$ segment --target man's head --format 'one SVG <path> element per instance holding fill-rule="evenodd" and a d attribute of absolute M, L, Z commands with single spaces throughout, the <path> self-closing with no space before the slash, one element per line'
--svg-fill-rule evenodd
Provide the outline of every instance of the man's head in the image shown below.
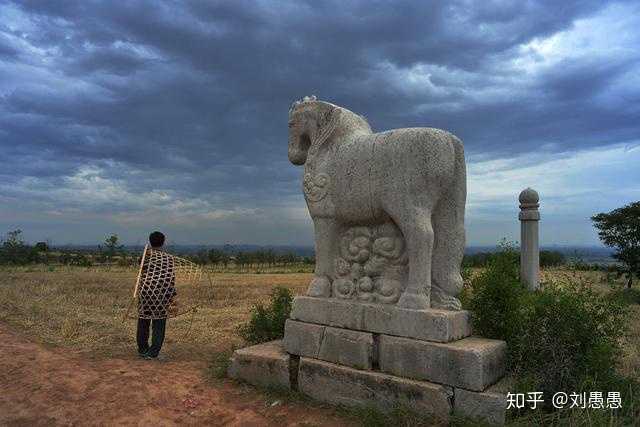
<path fill-rule="evenodd" d="M 157 248 L 162 247 L 165 241 L 165 237 L 164 234 L 158 231 L 153 231 L 149 236 L 149 241 L 150 245 L 154 248 Z"/>

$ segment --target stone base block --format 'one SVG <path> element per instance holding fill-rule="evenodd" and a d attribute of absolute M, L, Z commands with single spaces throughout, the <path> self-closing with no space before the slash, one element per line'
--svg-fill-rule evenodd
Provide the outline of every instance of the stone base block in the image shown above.
<path fill-rule="evenodd" d="M 452 389 L 441 385 L 401 378 L 377 372 L 358 370 L 318 360 L 302 357 L 300 361 L 298 377 L 298 390 L 307 395 L 317 400 L 329 403 L 350 406 L 375 406 L 381 409 L 389 409 L 398 404 L 404 404 L 418 411 L 427 413 L 446 420 L 451 412 Z"/>
<path fill-rule="evenodd" d="M 310 357 L 351 367 L 368 370 L 372 370 L 374 348 L 373 335 L 369 333 L 329 327 L 315 324 L 300 322 L 288 319 L 285 326 L 284 349 L 289 353 L 300 356 Z"/>
<path fill-rule="evenodd" d="M 251 384 L 266 387 L 279 387 L 289 389 L 291 388 L 290 374 L 290 356 L 283 350 L 282 341 L 278 340 L 237 350 L 233 354 L 228 373 L 229 377 L 236 379 L 242 380 Z"/>
<path fill-rule="evenodd" d="M 457 388 L 454 391 L 454 407 L 453 409 L 455 414 L 474 419 L 482 420 L 493 425 L 504 425 L 506 417 L 507 405 L 507 399 L 505 394 L 490 392 L 484 392 L 480 393 Z"/>
<path fill-rule="evenodd" d="M 381 335 L 379 342 L 379 366 L 381 371 L 395 375 L 449 385 L 475 391 L 482 391 L 502 377 L 505 371 L 506 343 L 503 341 L 472 337 L 445 344 Z"/>
<path fill-rule="evenodd" d="M 326 327 L 322 325 L 294 321 L 287 319 L 285 325 L 285 329 L 283 343 L 284 350 L 288 353 L 307 357 L 318 358 Z"/>
<path fill-rule="evenodd" d="M 387 410 L 399 404 L 405 405 L 416 411 L 447 419 L 452 411 L 459 415 L 486 421 L 493 424 L 504 424 L 506 412 L 506 397 L 505 393 L 487 392 L 476 392 L 418 380 L 405 378 L 376 371 L 365 371 L 310 358 L 290 356 L 284 352 L 282 340 L 266 343 L 238 350 L 232 355 L 229 376 L 262 387 L 278 387 L 297 390 L 317 400 L 329 403 L 350 406 L 374 406 L 382 410 Z"/>
<path fill-rule="evenodd" d="M 472 335 L 471 330 L 469 312 L 465 311 L 453 311 L 433 309 L 423 310 L 410 310 L 391 305 L 386 305 L 359 303 L 331 298 L 319 298 L 304 296 L 299 296 L 294 299 L 291 315 L 291 319 L 323 325 L 375 333 L 406 337 L 421 340 L 447 343 Z"/>

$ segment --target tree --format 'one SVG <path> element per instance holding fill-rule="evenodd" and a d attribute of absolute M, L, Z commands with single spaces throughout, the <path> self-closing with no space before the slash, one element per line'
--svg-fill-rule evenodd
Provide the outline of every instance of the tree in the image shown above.
<path fill-rule="evenodd" d="M 6 248 L 13 248 L 20 247 L 24 246 L 24 241 L 22 238 L 22 230 L 16 229 L 17 230 L 10 231 L 6 233 L 6 238 L 3 244 Z"/>
<path fill-rule="evenodd" d="M 562 253 L 557 251 L 541 250 L 539 254 L 539 261 L 541 267 L 554 267 L 566 264 L 566 257 Z"/>
<path fill-rule="evenodd" d="M 47 252 L 49 249 L 49 245 L 47 244 L 48 243 L 43 241 L 41 242 L 37 242 L 35 246 L 35 249 L 39 252 Z"/>
<path fill-rule="evenodd" d="M 225 266 L 225 268 L 228 263 L 229 259 L 229 255 L 223 251 L 218 249 L 211 249 L 208 253 L 208 257 L 210 262 L 215 265 L 219 264 L 217 263 L 221 263 Z"/>
<path fill-rule="evenodd" d="M 21 265 L 38 262 L 39 257 L 37 251 L 32 247 L 26 244 L 22 238 L 22 232 L 20 229 L 16 229 L 7 233 L 0 249 L 0 264 L 8 264 Z"/>
<path fill-rule="evenodd" d="M 119 245 L 119 239 L 116 233 L 104 239 L 106 240 L 104 242 L 106 250 L 106 254 L 105 254 L 108 259 L 112 258 L 119 251 L 123 249 L 123 245 Z"/>
<path fill-rule="evenodd" d="M 600 239 L 605 245 L 617 249 L 613 257 L 625 265 L 627 269 L 627 276 L 628 278 L 627 287 L 631 287 L 634 274 L 640 277 L 640 201 L 630 203 L 630 204 L 607 213 L 600 213 L 591 217 Z"/>

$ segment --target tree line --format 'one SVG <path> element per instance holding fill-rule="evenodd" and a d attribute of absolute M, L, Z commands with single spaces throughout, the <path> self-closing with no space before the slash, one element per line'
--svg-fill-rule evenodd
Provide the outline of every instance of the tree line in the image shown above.
<path fill-rule="evenodd" d="M 34 245 L 27 244 L 22 237 L 22 231 L 18 229 L 8 232 L 0 247 L 0 265 L 56 264 L 87 267 L 97 265 L 107 265 L 130 266 L 139 265 L 141 253 L 126 250 L 124 245 L 120 244 L 118 236 L 114 234 L 107 237 L 102 245 L 98 245 L 95 249 L 79 249 L 51 248 L 48 242 L 39 242 Z M 297 264 L 314 264 L 314 258 L 297 255 L 293 252 L 279 253 L 271 249 L 261 249 L 253 251 L 236 251 L 231 248 L 227 250 L 215 249 L 202 250 L 195 253 L 174 253 L 200 265 L 210 265 L 227 267 L 233 265 L 241 268 L 250 267 L 264 268 Z"/>
<path fill-rule="evenodd" d="M 314 257 L 301 256 L 293 252 L 279 253 L 271 249 L 261 249 L 253 251 L 225 251 L 218 249 L 203 250 L 194 255 L 185 255 L 186 258 L 198 264 L 204 265 L 208 264 L 226 266 L 233 264 L 242 268 L 249 266 L 261 268 L 266 267 L 286 266 L 296 264 L 315 264 Z"/>
<path fill-rule="evenodd" d="M 118 235 L 112 235 L 105 239 L 104 245 L 99 245 L 96 250 L 89 250 L 54 248 L 47 242 L 38 242 L 34 245 L 27 244 L 22 237 L 22 230 L 18 229 L 8 232 L 0 247 L 0 265 L 56 264 L 79 266 L 90 266 L 95 264 L 116 263 L 123 265 L 135 265 L 135 257 L 123 250 L 123 246 L 118 244 Z"/>
<path fill-rule="evenodd" d="M 497 256 L 495 252 L 479 252 L 479 253 L 464 255 L 463 262 L 463 267 L 467 267 L 476 268 L 485 267 Z M 561 266 L 567 264 L 567 259 L 565 255 L 558 251 L 546 250 L 542 250 L 539 252 L 540 266 L 544 268 Z M 519 253 L 515 251 L 508 253 L 512 256 L 515 257 L 513 261 L 517 264 L 519 264 Z"/>

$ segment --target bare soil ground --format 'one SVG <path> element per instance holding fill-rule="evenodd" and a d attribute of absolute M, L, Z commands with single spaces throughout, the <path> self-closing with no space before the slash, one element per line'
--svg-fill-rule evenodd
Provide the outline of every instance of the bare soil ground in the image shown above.
<path fill-rule="evenodd" d="M 135 346 L 135 320 L 121 321 L 129 303 L 136 270 L 132 268 L 50 268 L 38 267 L 0 270 L 0 425 L 280 425 L 346 425 L 354 422 L 340 416 L 331 408 L 279 398 L 231 381 L 209 380 L 208 366 L 213 357 L 243 343 L 236 333 L 236 327 L 247 320 L 250 307 L 257 302 L 267 302 L 271 291 L 276 286 L 285 286 L 297 293 L 301 293 L 309 279 L 310 274 L 214 274 L 214 287 L 208 288 L 199 310 L 192 322 L 188 316 L 169 320 L 166 339 L 162 352 L 167 361 L 145 361 L 137 357 Z"/>
<path fill-rule="evenodd" d="M 17 426 L 86 425 L 230 425 L 234 426 L 345 425 L 349 421 L 335 415 L 329 410 L 296 403 L 285 403 L 270 399 L 248 387 L 227 381 L 213 385 L 203 380 L 203 363 L 175 361 L 149 361 L 133 358 L 89 358 L 86 353 L 59 348 L 48 348 L 25 339 L 4 325 L 0 325 L 0 425 Z"/>

